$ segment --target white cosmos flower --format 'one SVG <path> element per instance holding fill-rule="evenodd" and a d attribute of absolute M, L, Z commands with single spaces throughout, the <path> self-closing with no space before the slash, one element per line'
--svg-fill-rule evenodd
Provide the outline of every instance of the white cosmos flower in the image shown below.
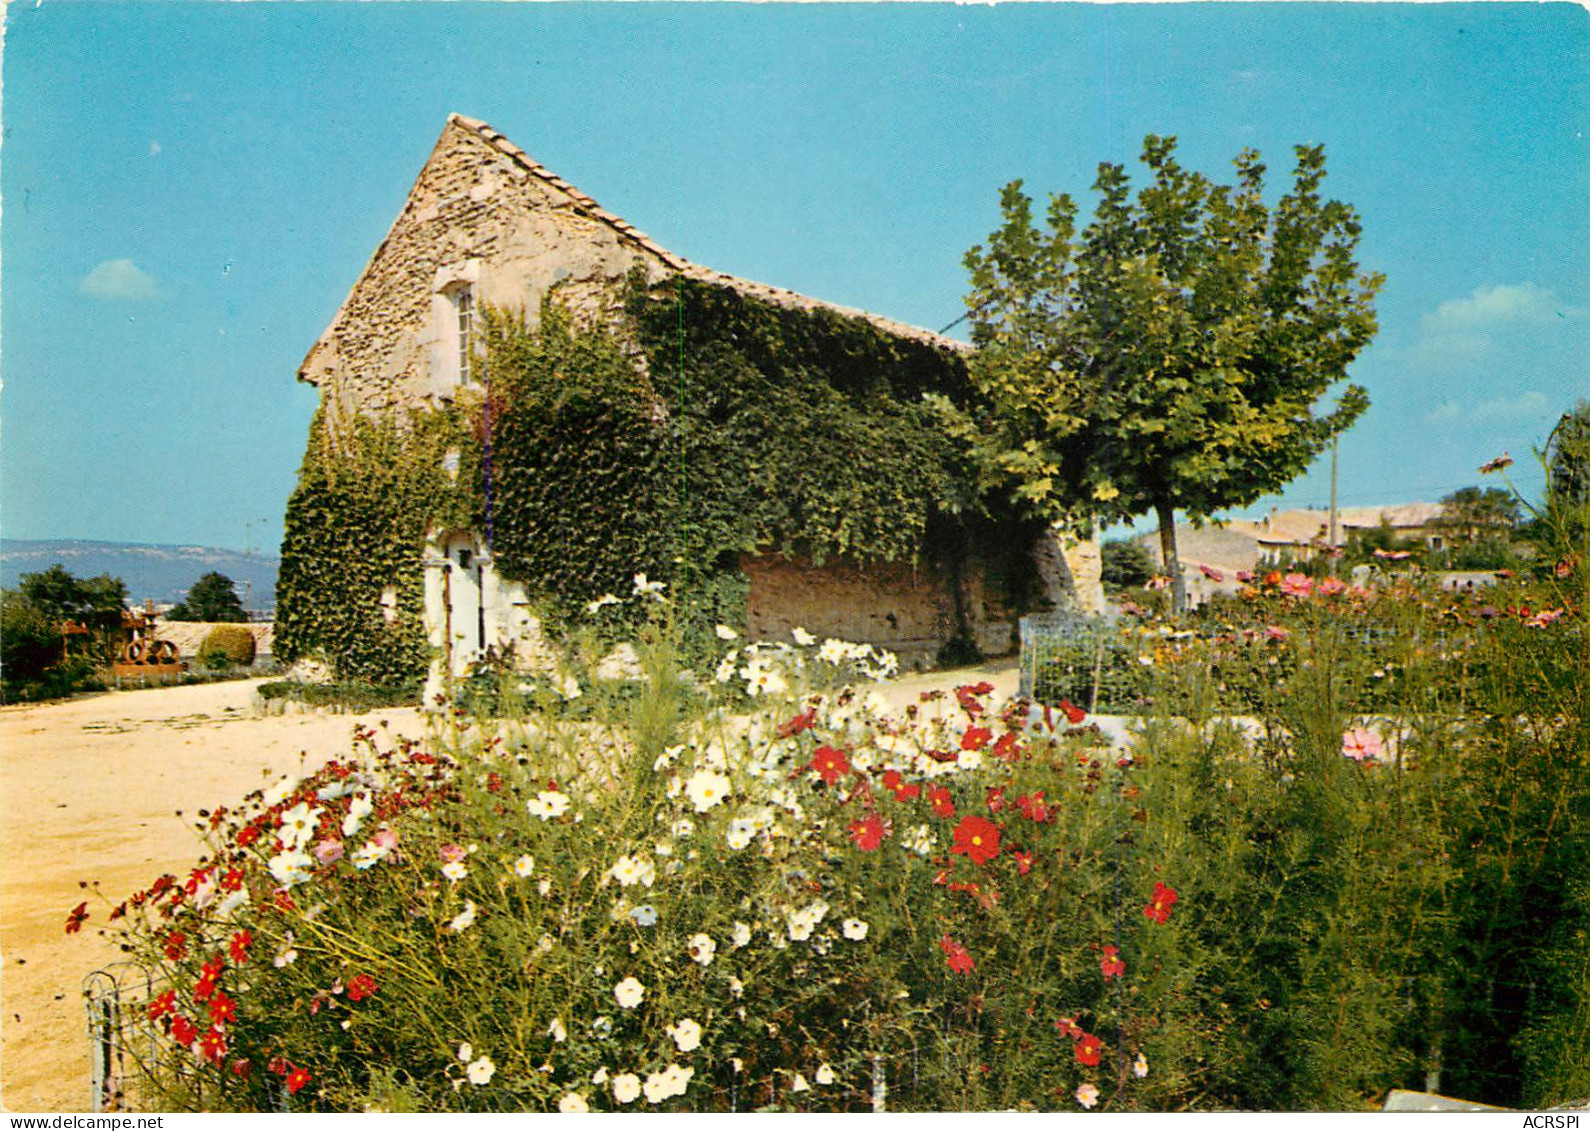
<path fill-rule="evenodd" d="M 460 933 L 469 928 L 475 921 L 477 910 L 475 903 L 471 900 L 466 900 L 464 910 L 450 921 L 448 928 L 452 933 Z"/>
<path fill-rule="evenodd" d="M 623 1009 L 632 1009 L 639 1005 L 645 994 L 645 986 L 631 975 L 613 987 L 613 993 L 617 1004 Z"/>
<path fill-rule="evenodd" d="M 552 890 L 553 885 L 550 879 L 543 879 L 538 882 L 538 892 L 544 897 L 549 895 Z"/>
<path fill-rule="evenodd" d="M 733 925 L 730 936 L 734 949 L 739 949 L 749 944 L 752 937 L 751 927 L 737 920 Z"/>
<path fill-rule="evenodd" d="M 611 1082 L 613 1097 L 618 1104 L 629 1104 L 639 1097 L 641 1090 L 641 1083 L 638 1077 L 632 1073 L 624 1073 L 613 1077 Z"/>
<path fill-rule="evenodd" d="M 685 787 L 686 795 L 693 804 L 697 813 L 707 812 L 723 801 L 730 793 L 730 781 L 724 774 L 709 770 L 698 770 L 688 781 Z"/>
<path fill-rule="evenodd" d="M 746 681 L 746 692 L 753 696 L 762 695 L 775 696 L 784 694 L 788 689 L 788 682 L 779 671 L 758 661 L 754 661 L 740 670 L 740 674 Z"/>
<path fill-rule="evenodd" d="M 217 907 L 217 916 L 224 918 L 229 917 L 244 906 L 249 903 L 250 895 L 248 888 L 244 886 L 226 896 Z"/>
<path fill-rule="evenodd" d="M 802 647 L 806 647 L 816 643 L 816 637 L 801 627 L 798 626 L 792 629 L 792 637 L 797 645 Z"/>
<path fill-rule="evenodd" d="M 593 615 L 606 606 L 621 603 L 621 599 L 611 593 L 606 593 L 586 605 L 587 615 Z"/>
<path fill-rule="evenodd" d="M 364 821 L 374 810 L 373 800 L 368 793 L 354 795 L 350 805 L 349 811 L 344 820 L 342 829 L 344 837 L 350 837 L 356 834 Z"/>
<path fill-rule="evenodd" d="M 639 596 L 646 595 L 661 600 L 662 591 L 667 584 L 659 581 L 649 581 L 645 573 L 636 573 L 633 578 L 633 596 Z"/>
<path fill-rule="evenodd" d="M 791 1092 L 796 1093 L 806 1092 L 810 1090 L 810 1086 L 803 1074 L 797 1073 L 791 1086 Z"/>
<path fill-rule="evenodd" d="M 715 633 L 718 639 L 726 641 L 732 641 L 739 638 L 739 633 L 725 625 L 719 624 L 715 626 Z"/>
<path fill-rule="evenodd" d="M 271 858 L 268 863 L 269 872 L 277 881 L 286 887 L 291 887 L 307 881 L 311 878 L 314 865 L 314 859 L 306 853 L 296 849 L 291 849 Z"/>
<path fill-rule="evenodd" d="M 488 1056 L 482 1056 L 468 1064 L 466 1071 L 469 1079 L 472 1084 L 479 1086 L 488 1084 L 495 1072 L 495 1066 Z"/>
<path fill-rule="evenodd" d="M 559 1112 L 564 1113 L 588 1113 L 590 1109 L 582 1094 L 570 1092 L 564 1095 L 559 1103 Z"/>
<path fill-rule="evenodd" d="M 591 1084 L 599 1086 L 607 1082 L 609 1078 L 608 1070 L 606 1066 L 602 1066 L 591 1076 Z"/>
<path fill-rule="evenodd" d="M 513 871 L 518 877 L 525 878 L 533 874 L 535 866 L 534 858 L 529 855 L 522 855 L 514 862 Z"/>
<path fill-rule="evenodd" d="M 300 783 L 300 778 L 289 776 L 282 779 L 263 793 L 262 804 L 267 808 L 271 808 L 282 803 L 294 793 Z"/>
<path fill-rule="evenodd" d="M 814 1075 L 815 1082 L 820 1085 L 830 1085 L 834 1083 L 836 1076 L 830 1064 L 824 1063 L 819 1066 Z"/>
<path fill-rule="evenodd" d="M 756 831 L 751 821 L 743 818 L 738 818 L 732 821 L 726 835 L 726 842 L 731 849 L 738 851 L 748 847 L 755 835 Z"/>
<path fill-rule="evenodd" d="M 563 815 L 569 808 L 570 800 L 568 796 L 560 791 L 541 791 L 536 797 L 527 802 L 527 808 L 530 814 L 544 820 L 549 820 Z"/>
<path fill-rule="evenodd" d="M 278 830 L 278 835 L 284 844 L 290 848 L 300 847 L 313 837 L 318 822 L 319 808 L 312 809 L 307 803 L 301 803 L 281 813 L 282 824 Z"/>
<path fill-rule="evenodd" d="M 570 701 L 580 698 L 583 692 L 578 681 L 573 675 L 563 677 L 559 684 L 559 691 L 565 699 Z"/>
<path fill-rule="evenodd" d="M 442 875 L 455 884 L 468 876 L 467 868 L 462 861 L 451 861 L 441 866 Z"/>
<path fill-rule="evenodd" d="M 737 656 L 737 651 L 731 650 L 720 661 L 715 672 L 715 681 L 719 683 L 726 683 L 733 679 L 738 669 Z"/>
<path fill-rule="evenodd" d="M 372 842 L 368 842 L 353 853 L 350 859 L 356 869 L 367 870 L 385 858 L 389 854 L 389 850 Z"/>
<path fill-rule="evenodd" d="M 837 665 L 845 660 L 848 654 L 847 645 L 843 642 L 834 638 L 827 638 L 818 652 L 818 658 L 830 664 Z"/>
<path fill-rule="evenodd" d="M 667 1069 L 649 1075 L 642 1089 L 649 1103 L 656 1105 L 671 1097 L 684 1094 L 694 1073 L 693 1068 L 670 1064 Z"/>
<path fill-rule="evenodd" d="M 277 952 L 273 959 L 273 965 L 279 969 L 290 965 L 298 959 L 298 953 L 293 946 L 293 933 L 288 932 L 282 949 Z"/>
<path fill-rule="evenodd" d="M 609 869 L 609 873 L 623 888 L 639 884 L 649 888 L 654 885 L 656 873 L 654 864 L 648 859 L 643 857 L 632 857 L 627 855 L 622 857 Z"/>
<path fill-rule="evenodd" d="M 733 997 L 738 998 L 743 995 L 744 987 L 743 982 L 737 977 L 731 976 L 728 982 L 728 986 Z"/>
<path fill-rule="evenodd" d="M 693 961 L 705 967 L 710 965 L 714 958 L 717 947 L 715 941 L 708 935 L 704 933 L 697 933 L 691 937 L 687 944 L 687 948 Z"/>
<path fill-rule="evenodd" d="M 1145 1055 L 1140 1052 L 1137 1055 L 1132 1066 L 1132 1070 L 1135 1076 L 1139 1078 L 1147 1077 L 1149 1070 L 1149 1066 Z"/>
<path fill-rule="evenodd" d="M 702 1032 L 701 1026 L 691 1018 L 684 1018 L 666 1030 L 681 1053 L 689 1053 L 700 1047 Z"/>
<path fill-rule="evenodd" d="M 468 1042 L 464 1042 L 460 1044 L 457 1053 L 457 1059 L 466 1063 L 474 1059 L 472 1045 Z"/>
<path fill-rule="evenodd" d="M 842 933 L 847 940 L 860 941 L 866 938 L 870 928 L 868 922 L 855 918 L 847 918 L 842 925 Z"/>
<path fill-rule="evenodd" d="M 557 1043 L 562 1043 L 566 1040 L 567 1036 L 566 1028 L 560 1018 L 555 1017 L 550 1024 L 548 1030 L 548 1035 Z"/>

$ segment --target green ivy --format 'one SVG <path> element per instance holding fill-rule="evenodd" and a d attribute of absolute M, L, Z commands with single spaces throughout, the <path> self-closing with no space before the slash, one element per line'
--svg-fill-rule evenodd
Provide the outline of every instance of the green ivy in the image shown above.
<path fill-rule="evenodd" d="M 555 629 L 604 592 L 628 595 L 636 571 L 669 581 L 689 632 L 709 635 L 713 623 L 744 623 L 747 590 L 740 557 L 771 552 L 820 562 L 837 557 L 862 563 L 927 562 L 952 586 L 974 557 L 1014 605 L 1026 601 L 1022 559 L 1038 528 L 990 510 L 977 491 L 966 453 L 938 424 L 923 394 L 965 399 L 969 389 L 962 355 L 886 333 L 867 320 L 824 309 L 791 309 L 712 284 L 676 278 L 650 288 L 636 275 L 627 284 L 619 325 L 581 328 L 556 301 L 544 301 L 537 324 L 487 311 L 483 362 L 488 394 L 468 390 L 450 410 L 379 423 L 363 419 L 333 434 L 319 418 L 289 510 L 278 590 L 278 653 L 286 659 L 318 654 L 339 678 L 391 682 L 414 677 L 426 664 L 420 550 L 428 521 L 484 533 L 500 576 L 525 583 Z M 388 625 L 378 601 L 387 584 L 398 589 L 398 620 Z M 440 470 L 448 447 L 462 451 L 456 483 Z"/>

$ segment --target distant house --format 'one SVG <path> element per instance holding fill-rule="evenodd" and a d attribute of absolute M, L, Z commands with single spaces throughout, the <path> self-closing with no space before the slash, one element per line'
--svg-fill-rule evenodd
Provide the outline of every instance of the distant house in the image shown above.
<path fill-rule="evenodd" d="M 639 278 L 654 296 L 677 282 L 781 318 L 810 358 L 841 358 L 860 326 L 889 343 L 865 390 L 829 375 L 828 390 L 876 412 L 881 390 L 899 403 L 917 403 L 931 383 L 964 387 L 967 345 L 941 334 L 704 268 L 672 253 L 537 162 L 485 122 L 452 115 L 395 221 L 298 372 L 322 397 L 316 428 L 334 428 L 353 417 L 395 417 L 445 408 L 481 386 L 478 349 L 483 308 L 522 312 L 532 319 L 549 293 L 587 324 L 597 320 L 627 334 L 625 288 Z M 745 630 L 751 638 L 788 639 L 792 627 L 895 649 L 904 662 L 930 662 L 941 646 L 957 636 L 992 654 L 1009 649 L 1017 608 L 1008 570 L 995 577 L 980 560 L 861 561 L 829 556 L 825 562 L 760 550 L 720 556 L 748 588 Z M 431 517 L 423 545 L 413 546 L 412 567 L 423 574 L 423 584 L 406 584 L 403 571 L 358 592 L 369 631 L 398 631 L 408 618 L 419 618 L 431 653 L 459 674 L 488 652 L 508 650 L 526 662 L 537 653 L 536 577 L 508 577 L 489 529 Z M 306 572 L 290 506 L 277 613 L 278 645 L 288 660 L 336 647 L 315 621 L 327 619 L 303 588 Z M 1097 589 L 1097 556 L 1043 538 L 1029 565 L 1050 603 L 1074 593 L 1073 566 Z M 881 455 L 861 446 L 829 457 L 862 468 Z M 819 363 L 803 359 L 802 374 L 821 376 Z M 457 475 L 458 456 L 450 454 L 449 474 Z M 1009 538 L 983 540 L 997 550 Z"/>

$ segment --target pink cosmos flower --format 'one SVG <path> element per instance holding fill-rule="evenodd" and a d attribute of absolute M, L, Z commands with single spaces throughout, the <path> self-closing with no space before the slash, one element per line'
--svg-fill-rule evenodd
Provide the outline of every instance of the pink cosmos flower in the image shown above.
<path fill-rule="evenodd" d="M 398 843 L 398 836 L 392 829 L 384 828 L 373 834 L 370 843 L 383 850 L 390 851 L 396 848 Z"/>
<path fill-rule="evenodd" d="M 1280 585 L 1281 592 L 1286 595 L 1301 598 L 1308 597 L 1313 585 L 1312 579 L 1307 575 L 1295 572 L 1286 574 L 1282 579 Z"/>
<path fill-rule="evenodd" d="M 344 845 L 340 839 L 329 839 L 320 841 L 314 848 L 314 855 L 321 864 L 326 865 L 333 864 L 342 858 L 344 854 Z"/>
<path fill-rule="evenodd" d="M 1335 577 L 1328 577 L 1320 581 L 1317 591 L 1321 596 L 1331 596 L 1342 592 L 1347 588 L 1346 583 Z"/>
<path fill-rule="evenodd" d="M 1286 639 L 1290 634 L 1289 630 L 1283 627 L 1277 626 L 1267 626 L 1264 630 L 1264 638 L 1269 641 L 1281 641 Z"/>
<path fill-rule="evenodd" d="M 460 845 L 453 843 L 440 845 L 438 850 L 441 860 L 445 863 L 462 862 L 468 854 L 467 849 Z"/>
<path fill-rule="evenodd" d="M 1342 751 L 1343 755 L 1353 760 L 1361 762 L 1373 760 L 1384 752 L 1384 743 L 1378 733 L 1371 729 L 1363 727 L 1355 727 L 1344 733 Z"/>

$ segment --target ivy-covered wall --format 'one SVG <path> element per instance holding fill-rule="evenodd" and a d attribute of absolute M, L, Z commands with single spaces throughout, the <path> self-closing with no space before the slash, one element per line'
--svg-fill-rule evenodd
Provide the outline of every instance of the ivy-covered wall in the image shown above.
<path fill-rule="evenodd" d="M 425 668 L 420 551 L 428 522 L 474 529 L 488 540 L 498 574 L 526 584 L 553 626 L 604 592 L 626 593 L 635 571 L 665 579 L 697 608 L 703 625 L 746 622 L 743 555 L 781 554 L 799 562 L 909 565 L 948 594 L 963 635 L 982 610 L 965 607 L 971 599 L 1015 611 L 1032 596 L 1029 572 L 1018 568 L 1037 529 L 984 511 L 963 453 L 940 429 L 921 397 L 927 391 L 962 400 L 969 390 L 961 354 L 889 334 L 867 321 L 824 309 L 792 309 L 713 284 L 680 278 L 649 288 L 638 274 L 628 284 L 620 325 L 577 328 L 557 303 L 545 302 L 536 328 L 498 313 L 488 318 L 484 362 L 490 395 L 402 421 L 362 422 L 335 438 L 318 422 L 289 510 L 278 593 L 278 651 L 286 658 L 321 654 L 341 677 L 381 681 L 416 675 Z M 378 604 L 384 586 L 398 586 L 398 620 L 388 625 Z M 456 483 L 439 469 L 449 447 L 462 450 Z"/>
<path fill-rule="evenodd" d="M 480 481 L 479 450 L 460 410 L 376 420 L 357 415 L 340 427 L 329 426 L 324 410 L 316 415 L 296 488 L 289 499 L 276 595 L 275 656 L 287 662 L 309 657 L 326 661 L 337 679 L 389 684 L 410 681 L 422 675 L 429 659 L 423 620 L 424 588 L 421 554 L 428 521 L 465 528 L 475 524 L 479 511 L 474 485 Z M 389 621 L 380 599 L 389 585 L 396 591 L 395 618 Z M 456 478 L 443 465 L 449 450 L 461 453 Z"/>

